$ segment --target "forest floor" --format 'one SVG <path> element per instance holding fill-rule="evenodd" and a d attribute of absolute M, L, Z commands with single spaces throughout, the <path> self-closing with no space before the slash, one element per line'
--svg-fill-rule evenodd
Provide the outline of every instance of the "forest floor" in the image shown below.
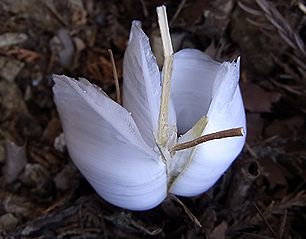
<path fill-rule="evenodd" d="M 213 239 L 236 238 L 306 238 L 306 129 L 305 125 L 306 103 L 306 6 L 299 0 L 282 1 L 252 0 L 198 0 L 166 1 L 126 0 L 122 1 L 74 0 L 0 0 L 0 7 L 0 223 L 0 237 L 7 238 L 204 238 Z M 232 60 L 241 55 L 241 75 L 240 84 L 247 114 L 247 142 L 242 153 L 213 188 L 197 197 L 180 199 L 198 220 L 201 227 L 185 212 L 183 207 L 170 197 L 152 211 L 134 212 L 112 206 L 99 197 L 73 165 L 62 140 L 62 127 L 52 98 L 52 74 L 65 74 L 71 77 L 84 77 L 99 86 L 113 98 L 115 94 L 112 66 L 107 49 L 112 49 L 120 79 L 122 83 L 122 62 L 132 20 L 142 20 L 144 30 L 150 38 L 154 49 L 158 51 L 158 29 L 155 7 L 166 3 L 172 36 L 176 50 L 189 47 L 200 49 L 217 60 Z"/>

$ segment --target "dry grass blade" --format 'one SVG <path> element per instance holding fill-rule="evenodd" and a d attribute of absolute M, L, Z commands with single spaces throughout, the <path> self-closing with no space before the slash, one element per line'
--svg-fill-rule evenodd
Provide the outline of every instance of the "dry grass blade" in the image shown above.
<path fill-rule="evenodd" d="M 108 53 L 109 53 L 112 66 L 114 78 L 116 90 L 116 97 L 117 103 L 121 105 L 122 102 L 121 97 L 119 81 L 117 72 L 114 58 L 113 54 L 111 49 L 108 49 Z"/>
<path fill-rule="evenodd" d="M 64 20 L 59 12 L 51 6 L 49 5 L 50 4 L 44 1 L 41 1 L 42 5 L 43 3 L 44 5 L 55 18 L 56 19 L 57 19 L 60 24 L 65 27 L 69 26 L 68 25 L 65 20 Z"/>
<path fill-rule="evenodd" d="M 276 27 L 280 35 L 286 42 L 289 45 L 296 50 L 299 50 L 306 57 L 306 53 L 304 44 L 300 37 L 291 27 L 286 20 L 273 5 L 269 3 L 265 0 L 256 0 L 256 2 L 260 8 L 264 11 L 266 17 L 271 23 L 274 27 Z"/>
<path fill-rule="evenodd" d="M 306 14 L 306 6 L 301 2 L 299 2 L 298 5 L 299 9 L 305 14 Z"/>
<path fill-rule="evenodd" d="M 246 20 L 253 25 L 259 27 L 257 28 L 263 29 L 269 31 L 273 30 L 274 28 L 274 27 L 270 25 L 272 24 L 262 23 L 261 23 L 255 20 L 253 20 L 249 18 Z"/>
<path fill-rule="evenodd" d="M 279 237 L 275 232 L 268 221 L 267 220 L 263 213 L 262 212 L 259 208 L 256 203 L 254 205 L 257 211 L 263 220 L 269 230 L 275 239 L 279 239 Z"/>
<path fill-rule="evenodd" d="M 179 5 L 179 6 L 171 20 L 169 25 L 172 26 L 173 26 L 174 23 L 177 18 L 181 12 L 183 8 L 187 1 L 188 0 L 182 0 Z"/>
<path fill-rule="evenodd" d="M 262 13 L 262 11 L 257 10 L 250 7 L 244 4 L 243 2 L 239 1 L 238 2 L 238 6 L 246 12 L 252 14 L 250 15 L 260 16 L 264 15 Z"/>
<path fill-rule="evenodd" d="M 198 219 L 197 219 L 184 203 L 175 196 L 176 195 L 170 194 L 171 198 L 172 198 L 181 205 L 185 212 L 188 216 L 197 226 L 201 228 L 202 226 Z"/>
<path fill-rule="evenodd" d="M 280 227 L 280 231 L 279 232 L 280 238 L 284 238 L 283 237 L 285 230 L 287 222 L 287 220 L 288 212 L 286 208 L 284 214 Z"/>
<path fill-rule="evenodd" d="M 278 32 L 282 39 L 291 47 L 296 50 L 300 52 L 306 57 L 306 53 L 305 46 L 299 34 L 295 32 L 289 24 L 287 20 L 283 17 L 272 3 L 269 3 L 265 0 L 256 0 L 257 5 L 261 8 L 262 11 L 260 11 L 244 4 L 243 1 L 238 1 L 238 6 L 246 12 L 252 15 L 256 16 L 260 16 L 264 15 L 267 19 L 273 26 Z M 249 19 L 248 20 L 250 23 L 258 27 L 263 28 L 267 30 L 272 30 L 271 27 L 268 27 L 267 24 L 261 23 L 257 23 L 259 22 Z"/>

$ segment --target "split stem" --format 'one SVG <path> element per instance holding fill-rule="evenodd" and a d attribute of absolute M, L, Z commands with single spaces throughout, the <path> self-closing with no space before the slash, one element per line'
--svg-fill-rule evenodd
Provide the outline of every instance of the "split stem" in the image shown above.
<path fill-rule="evenodd" d="M 166 6 L 161 6 L 157 8 L 158 21 L 163 45 L 164 60 L 162 80 L 162 89 L 160 109 L 159 118 L 159 122 L 157 139 L 157 143 L 160 145 L 165 146 L 168 140 L 168 130 L 169 126 L 168 125 L 169 110 L 170 92 L 170 86 L 172 70 L 173 62 L 173 49 L 169 29 L 166 10 Z"/>
<path fill-rule="evenodd" d="M 191 141 L 190 141 L 183 143 L 177 144 L 171 149 L 171 153 L 176 153 L 174 152 L 197 146 L 198 145 L 205 142 L 217 139 L 219 139 L 231 137 L 243 136 L 244 134 L 243 128 L 241 127 L 239 128 L 234 128 L 216 132 L 199 137 Z"/>

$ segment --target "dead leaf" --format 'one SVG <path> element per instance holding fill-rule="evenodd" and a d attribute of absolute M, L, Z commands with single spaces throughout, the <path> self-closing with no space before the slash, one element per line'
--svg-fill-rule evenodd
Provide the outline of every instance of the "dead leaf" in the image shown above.
<path fill-rule="evenodd" d="M 208 208 L 205 208 L 199 219 L 200 219 L 201 226 L 202 224 L 203 226 L 203 230 L 208 231 L 212 231 L 217 220 L 217 215 L 215 209 L 211 207 L 206 207 Z"/>
<path fill-rule="evenodd" d="M 0 228 L 6 231 L 9 231 L 15 229 L 15 228 L 19 222 L 18 218 L 17 218 L 11 213 L 7 213 L 3 215 L 0 218 Z"/>
<path fill-rule="evenodd" d="M 270 124 L 267 126 L 264 132 L 266 137 L 278 136 L 286 138 L 289 137 L 291 138 L 297 135 L 300 130 L 303 126 L 304 122 L 304 119 L 301 117 L 295 116 L 297 117 L 292 117 L 288 119 L 282 120 L 275 120 Z"/>
<path fill-rule="evenodd" d="M 42 197 L 49 196 L 52 191 L 53 187 L 53 180 L 51 176 L 50 171 L 48 170 L 43 166 L 39 164 L 34 164 L 28 163 L 25 167 L 23 174 L 20 176 L 20 180 L 31 189 L 31 192 L 36 195 Z"/>
<path fill-rule="evenodd" d="M 198 0 L 191 4 L 185 7 L 181 14 L 181 15 L 185 20 L 186 18 L 187 25 L 192 25 L 196 23 L 202 17 L 204 9 L 207 8 L 208 4 L 208 2 L 206 1 Z"/>
<path fill-rule="evenodd" d="M 253 83 L 247 82 L 241 84 L 242 95 L 244 100 L 245 107 L 248 111 L 253 112 L 270 112 L 271 110 L 272 104 L 277 102 L 281 99 L 281 94 L 277 92 L 267 91 L 266 91 L 259 86 Z"/>
<path fill-rule="evenodd" d="M 28 111 L 21 92 L 20 90 L 14 82 L 2 81 L 0 81 L 0 110 L 1 108 L 0 121 L 3 122 L 10 122 L 6 125 L 13 124 L 15 124 L 22 115 L 28 115 Z"/>
<path fill-rule="evenodd" d="M 66 148 L 66 142 L 64 133 L 60 133 L 54 140 L 54 141 L 53 145 L 56 150 L 60 152 L 64 152 Z"/>
<path fill-rule="evenodd" d="M 59 118 L 55 117 L 53 117 L 48 123 L 47 127 L 44 130 L 42 135 L 42 139 L 45 141 L 50 145 L 52 145 L 57 136 L 61 133 L 61 124 Z"/>
<path fill-rule="evenodd" d="M 5 160 L 6 155 L 5 154 L 5 143 L 2 141 L 0 141 L 0 163 L 3 163 Z"/>
<path fill-rule="evenodd" d="M 57 33 L 57 35 L 51 39 L 49 45 L 53 55 L 58 57 L 58 61 L 63 67 L 70 68 L 72 63 L 73 58 L 75 51 L 73 40 L 70 35 L 68 31 L 65 29 L 60 29 Z"/>
<path fill-rule="evenodd" d="M 11 213 L 19 217 L 23 217 L 26 218 L 31 215 L 32 217 L 35 215 L 34 210 L 35 209 L 37 210 L 33 204 L 25 198 L 20 196 L 14 195 L 10 195 L 3 200 L 3 205 L 6 212 Z"/>
<path fill-rule="evenodd" d="M 89 59 L 86 63 L 86 65 L 84 71 L 84 75 L 88 75 L 90 78 L 94 79 L 99 82 L 102 87 L 103 90 L 105 90 L 109 87 L 114 84 L 114 83 L 113 67 L 108 55 L 107 57 L 100 54 L 96 54 L 90 53 L 90 55 Z M 122 61 L 116 61 L 116 55 L 115 58 L 115 63 L 117 71 L 118 76 L 119 80 L 122 76 Z"/>
<path fill-rule="evenodd" d="M 82 0 L 69 0 L 72 13 L 71 19 L 72 25 L 79 26 L 85 25 L 87 21 L 87 12 L 83 5 L 83 4 Z"/>
<path fill-rule="evenodd" d="M 17 76 L 23 67 L 24 67 L 24 63 L 20 61 L 8 57 L 4 57 L 0 56 L 0 77 L 10 82 L 14 81 Z"/>
<path fill-rule="evenodd" d="M 28 38 L 27 34 L 21 33 L 8 32 L 1 35 L 0 36 L 0 47 L 7 47 L 18 44 L 25 42 Z"/>
<path fill-rule="evenodd" d="M 25 146 L 17 146 L 15 143 L 9 142 L 6 145 L 6 159 L 5 164 L 3 168 L 3 175 L 6 182 L 7 183 L 11 183 L 16 180 L 19 174 L 21 173 L 25 166 L 27 162 L 25 150 Z"/>
<path fill-rule="evenodd" d="M 54 181 L 56 185 L 56 188 L 60 190 L 65 191 L 72 188 L 76 188 L 78 184 L 79 180 L 78 181 L 79 175 L 75 167 L 70 164 L 66 165 L 65 166 L 56 176 L 55 175 Z"/>
<path fill-rule="evenodd" d="M 208 235 L 208 239 L 225 239 L 226 229 L 227 231 L 228 226 L 226 222 L 224 221 L 222 222 L 214 228 L 212 232 Z"/>
<path fill-rule="evenodd" d="M 7 51 L 7 55 L 13 56 L 17 58 L 19 60 L 24 61 L 30 63 L 37 60 L 41 58 L 41 55 L 38 53 L 34 51 L 17 47 L 13 47 L 13 48 Z"/>
<path fill-rule="evenodd" d="M 277 185 L 282 186 L 287 186 L 288 181 L 287 183 L 286 175 L 288 178 L 290 174 L 289 173 L 286 168 L 283 167 L 279 164 L 272 161 L 271 159 L 267 158 L 263 158 L 258 161 L 261 167 L 262 171 L 262 175 L 265 176 L 269 183 L 269 185 L 270 189 L 274 189 Z"/>
<path fill-rule="evenodd" d="M 205 21 L 203 26 L 207 35 L 220 37 L 223 34 L 227 27 L 230 20 L 230 15 L 234 5 L 234 1 L 232 0 L 216 0 L 214 1 L 206 1 L 209 3 L 203 10 L 203 14 L 205 18 Z"/>
<path fill-rule="evenodd" d="M 73 59 L 73 61 L 72 65 L 73 69 L 77 67 L 78 67 L 79 60 L 81 52 L 82 51 L 86 48 L 86 45 L 83 40 L 77 37 L 74 37 L 73 39 L 75 47 L 75 53 Z"/>
<path fill-rule="evenodd" d="M 13 0 L 15 1 L 7 0 L 0 0 L 0 6 L 3 7 L 4 11 L 12 13 L 22 17 L 23 20 L 24 18 L 24 22 L 33 21 L 38 23 L 41 28 L 47 31 L 53 31 L 59 27 L 58 19 L 56 17 L 54 13 L 49 10 L 51 9 L 55 9 L 54 5 L 56 1 L 44 0 Z M 28 29 L 31 29 L 30 25 Z"/>
<path fill-rule="evenodd" d="M 249 113 L 246 115 L 247 119 L 247 141 L 248 143 L 255 142 L 258 140 L 262 138 L 263 130 L 264 126 L 264 122 L 260 114 L 258 113 Z"/>

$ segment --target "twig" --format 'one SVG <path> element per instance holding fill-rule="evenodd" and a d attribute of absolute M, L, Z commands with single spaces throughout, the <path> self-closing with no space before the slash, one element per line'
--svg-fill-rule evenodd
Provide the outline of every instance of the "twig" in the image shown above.
<path fill-rule="evenodd" d="M 257 10 L 250 7 L 249 7 L 242 2 L 240 1 L 238 1 L 238 6 L 246 12 L 256 16 L 262 16 L 262 11 Z"/>
<path fill-rule="evenodd" d="M 226 199 L 226 204 L 228 208 L 236 209 L 248 206 L 250 201 L 253 201 L 250 197 L 251 190 L 255 187 L 254 183 L 257 178 L 260 174 L 260 168 L 257 162 L 248 157 L 243 158 L 235 165 L 232 177 L 231 182 L 227 191 L 228 191 Z"/>
<path fill-rule="evenodd" d="M 117 103 L 121 105 L 121 97 L 119 81 L 117 72 L 115 63 L 113 54 L 111 49 L 108 49 L 109 54 L 110 56 L 113 72 L 114 79 L 115 81 L 116 95 L 116 99 Z"/>
<path fill-rule="evenodd" d="M 286 208 L 285 211 L 280 227 L 279 236 L 281 238 L 283 238 L 283 235 L 286 227 L 287 221 L 288 212 Z"/>
<path fill-rule="evenodd" d="M 256 209 L 260 216 L 263 220 L 266 225 L 274 238 L 276 239 L 280 239 L 271 226 L 261 211 L 256 203 L 254 203 L 254 205 Z"/>
<path fill-rule="evenodd" d="M 247 238 L 253 237 L 251 238 L 266 239 L 271 239 L 271 237 L 266 236 L 253 233 L 242 232 L 242 234 L 248 236 Z"/>
<path fill-rule="evenodd" d="M 293 30 L 287 21 L 272 4 L 273 3 L 269 3 L 265 0 L 256 0 L 257 5 L 261 8 L 262 12 L 262 13 L 258 10 L 256 10 L 246 5 L 241 1 L 238 1 L 238 5 L 245 11 L 255 16 L 257 16 L 264 15 L 266 18 L 273 26 L 278 32 L 282 39 L 291 47 L 296 50 L 299 50 L 305 57 L 306 53 L 306 52 L 304 44 L 302 40 L 298 34 Z M 256 21 L 249 20 L 250 23 L 254 25 L 261 27 L 262 24 L 258 24 L 258 22 Z"/>
<path fill-rule="evenodd" d="M 58 12 L 52 7 L 47 3 L 45 1 L 41 1 L 50 12 L 58 21 L 60 24 L 66 27 L 68 26 L 68 25 Z"/>
<path fill-rule="evenodd" d="M 170 195 L 171 197 L 182 206 L 185 212 L 194 223 L 201 228 L 202 226 L 200 222 L 199 221 L 187 207 L 183 202 L 178 199 L 175 195 L 171 194 Z"/>
<path fill-rule="evenodd" d="M 179 5 L 179 6 L 176 11 L 174 15 L 171 19 L 170 24 L 170 26 L 172 26 L 178 16 L 181 12 L 183 8 L 187 1 L 188 0 L 182 0 Z"/>
<path fill-rule="evenodd" d="M 278 31 L 279 34 L 288 45 L 295 49 L 300 51 L 305 57 L 306 54 L 305 47 L 303 42 L 299 35 L 293 30 L 286 20 L 272 4 L 270 4 L 265 0 L 256 0 L 256 2 L 260 8 L 264 11 L 266 17 L 270 22 Z"/>
<path fill-rule="evenodd" d="M 198 145 L 205 142 L 217 139 L 220 139 L 230 137 L 243 136 L 244 134 L 243 128 L 239 127 L 241 128 L 234 128 L 226 130 L 220 131 L 202 136 L 195 139 L 194 140 L 183 143 L 177 144 L 171 149 L 172 154 L 173 153 L 176 151 L 178 151 L 186 149 L 197 146 Z"/>
<path fill-rule="evenodd" d="M 157 139 L 157 143 L 161 145 L 165 145 L 168 140 L 168 120 L 169 108 L 170 88 L 173 60 L 173 49 L 169 29 L 166 10 L 166 6 L 157 7 L 157 11 L 159 27 L 160 29 L 163 46 L 164 57 L 163 74 L 162 89 L 161 102 L 159 116 L 159 125 Z"/>
<path fill-rule="evenodd" d="M 140 0 L 140 2 L 142 6 L 143 12 L 145 17 L 148 17 L 149 15 L 148 10 L 146 6 L 146 4 L 144 0 Z"/>

